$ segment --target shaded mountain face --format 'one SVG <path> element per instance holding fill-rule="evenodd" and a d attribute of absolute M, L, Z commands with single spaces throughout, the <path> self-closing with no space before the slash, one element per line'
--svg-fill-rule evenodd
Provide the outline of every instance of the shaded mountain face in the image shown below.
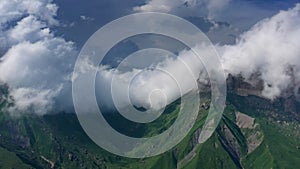
<path fill-rule="evenodd" d="M 228 99 L 226 108 L 221 121 L 216 131 L 208 141 L 202 144 L 198 143 L 200 132 L 209 108 L 210 99 L 209 93 L 202 93 L 203 97 L 199 114 L 196 124 L 183 141 L 171 150 L 161 155 L 144 159 L 130 159 L 116 156 L 102 149 L 93 143 L 86 135 L 79 124 L 75 114 L 69 114 L 61 113 L 41 116 L 29 115 L 16 118 L 8 115 L 6 109 L 9 105 L 6 99 L 8 96 L 7 87 L 1 87 L 0 142 L 0 156 L 5 158 L 0 158 L 0 168 L 117 168 L 199 168 L 199 166 L 206 168 L 294 168 L 300 165 L 300 144 L 300 117 L 299 104 L 294 98 L 282 98 L 272 101 L 262 98 L 254 93 L 261 88 L 256 88 L 242 81 L 235 77 L 230 77 L 233 79 L 228 79 Z M 154 135 L 159 130 L 163 130 L 168 127 L 177 116 L 175 108 L 154 125 L 139 129 L 142 135 Z M 119 132 L 129 133 L 133 131 L 130 128 L 122 127 Z M 118 124 L 118 120 L 111 117 L 111 123 Z M 176 108 L 178 103 L 174 103 Z"/>

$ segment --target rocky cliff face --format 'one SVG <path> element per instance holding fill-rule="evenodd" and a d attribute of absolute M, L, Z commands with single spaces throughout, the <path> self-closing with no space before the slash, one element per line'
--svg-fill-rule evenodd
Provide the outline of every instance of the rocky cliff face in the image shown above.
<path fill-rule="evenodd" d="M 263 90 L 263 83 L 261 80 L 257 80 L 255 83 L 251 84 L 245 81 L 243 77 L 239 76 L 233 76 L 229 74 L 227 80 L 227 88 L 229 93 L 234 93 L 241 96 L 247 96 L 252 95 L 262 97 L 261 91 Z"/>
<path fill-rule="evenodd" d="M 227 79 L 227 85 L 228 93 L 231 94 L 235 94 L 241 96 L 255 96 L 268 100 L 270 99 L 264 97 L 262 94 L 263 86 L 264 86 L 262 81 L 260 80 L 256 80 L 256 82 L 251 84 L 250 83 L 245 81 L 241 76 L 235 76 L 229 75 Z M 277 107 L 283 107 L 283 111 L 285 112 L 289 112 L 293 114 L 300 114 L 299 106 L 300 104 L 299 100 L 292 89 L 283 92 L 281 96 L 271 101 L 272 104 L 278 104 L 282 103 L 282 105 L 277 105 Z M 266 106 L 268 105 L 263 105 Z"/>

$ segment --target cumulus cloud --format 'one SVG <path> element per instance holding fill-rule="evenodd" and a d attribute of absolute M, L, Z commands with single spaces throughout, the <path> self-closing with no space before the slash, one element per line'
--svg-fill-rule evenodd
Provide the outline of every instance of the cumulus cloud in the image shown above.
<path fill-rule="evenodd" d="M 145 12 L 163 12 L 179 14 L 194 15 L 196 14 L 207 15 L 208 17 L 212 17 L 228 4 L 231 0 L 149 0 L 145 5 L 139 6 L 133 8 L 134 11 Z"/>
<path fill-rule="evenodd" d="M 0 2 L 0 39 L 4 41 L 0 48 L 2 55 L 0 59 L 0 82 L 8 84 L 10 94 L 13 98 L 15 106 L 10 108 L 11 112 L 16 111 L 26 111 L 27 109 L 39 114 L 44 114 L 49 112 L 52 108 L 57 99 L 68 96 L 67 100 L 71 100 L 70 92 L 67 92 L 71 86 L 71 81 L 70 76 L 74 63 L 76 50 L 72 42 L 68 42 L 60 37 L 56 37 L 51 31 L 51 26 L 58 23 L 55 18 L 58 7 L 49 0 L 36 1 L 32 0 L 17 0 L 15 1 L 5 0 Z M 57 104 L 55 107 L 58 108 Z"/>
<path fill-rule="evenodd" d="M 300 45 L 299 41 L 300 33 L 300 4 L 297 4 L 295 7 L 286 11 L 281 11 L 273 17 L 262 20 L 254 26 L 248 31 L 242 34 L 235 45 L 228 45 L 220 47 L 220 51 L 222 56 L 222 61 L 227 72 L 235 75 L 240 74 L 247 80 L 251 82 L 250 77 L 254 74 L 258 74 L 260 78 L 264 81 L 264 88 L 262 92 L 263 95 L 268 98 L 273 99 L 277 97 L 291 88 L 295 90 L 297 95 L 300 81 Z"/>
<path fill-rule="evenodd" d="M 0 25 L 3 26 L 3 24 L 9 24 L 9 23 L 19 19 L 27 15 L 32 15 L 40 19 L 41 20 L 46 21 L 50 24 L 58 24 L 58 22 L 54 17 L 56 14 L 58 7 L 53 3 L 53 0 L 38 0 L 40 1 L 34 0 L 12 0 L 14 1 L 6 0 L 1 0 L 0 3 Z"/>

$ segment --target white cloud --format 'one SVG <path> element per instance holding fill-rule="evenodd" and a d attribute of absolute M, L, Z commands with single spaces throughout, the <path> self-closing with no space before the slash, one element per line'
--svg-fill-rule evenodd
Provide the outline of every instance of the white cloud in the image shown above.
<path fill-rule="evenodd" d="M 50 30 L 45 23 L 44 23 L 40 21 L 35 17 L 31 15 L 29 16 L 24 18 L 18 22 L 16 26 L 11 29 L 7 31 L 8 37 L 9 39 L 7 40 L 14 44 L 19 42 L 26 41 L 34 42 L 47 37 L 50 38 L 54 35 L 52 35 L 50 34 Z"/>
<path fill-rule="evenodd" d="M 3 26 L 3 24 L 19 19 L 25 16 L 26 15 L 32 15 L 40 19 L 40 20 L 47 21 L 49 24 L 54 25 L 52 24 L 57 24 L 58 22 L 54 17 L 56 14 L 58 7 L 53 3 L 53 0 L 1 0 L 0 3 L 0 25 Z"/>
<path fill-rule="evenodd" d="M 138 107 L 151 108 L 157 110 L 164 107 L 164 105 L 172 102 L 184 95 L 192 90 L 197 89 L 197 82 L 200 72 L 204 70 L 200 60 L 192 51 L 184 51 L 179 54 L 177 58 L 169 57 L 154 65 L 149 66 L 153 69 L 138 69 L 136 68 L 130 71 L 123 72 L 116 69 L 110 69 L 105 66 L 101 66 L 98 73 L 96 87 L 100 89 L 97 93 L 99 98 L 106 98 L 101 100 L 103 105 L 107 108 L 111 108 L 111 105 L 115 104 L 119 105 L 118 107 L 124 108 L 132 103 L 134 105 Z M 204 49 L 199 47 L 199 52 L 204 52 Z M 113 102 L 111 95 L 115 96 L 115 97 Z M 113 89 L 113 94 L 109 92 Z M 206 76 L 208 74 L 202 74 Z"/>
<path fill-rule="evenodd" d="M 90 22 L 96 20 L 94 18 L 82 15 L 79 17 L 84 21 L 89 21 Z"/>
<path fill-rule="evenodd" d="M 20 112 L 32 111 L 31 112 L 31 113 L 35 113 L 39 115 L 43 115 L 49 112 L 53 109 L 55 103 L 53 99 L 55 97 L 57 97 L 59 91 L 55 91 L 48 89 L 40 90 L 33 88 L 19 88 L 12 90 L 10 94 L 13 96 L 13 103 L 16 105 L 8 108 L 9 112 L 10 112 L 14 115 L 18 116 Z"/>
<path fill-rule="evenodd" d="M 300 45 L 299 41 L 300 33 L 300 4 L 297 4 L 294 8 L 287 11 L 282 11 L 273 17 L 262 20 L 254 26 L 248 31 L 242 34 L 235 45 L 229 45 L 220 47 L 220 49 L 224 66 L 227 72 L 235 75 L 240 74 L 248 80 L 250 80 L 250 76 L 255 73 L 259 73 L 261 78 L 264 82 L 264 89 L 262 94 L 266 97 L 273 99 L 291 88 L 297 87 L 300 82 Z"/>
<path fill-rule="evenodd" d="M 15 106 L 8 109 L 11 111 L 26 111 L 27 109 L 39 114 L 45 114 L 53 108 L 54 103 L 62 97 L 70 96 L 65 101 L 71 100 L 71 93 L 67 92 L 71 87 L 71 81 L 70 77 L 75 59 L 76 50 L 72 42 L 68 42 L 60 37 L 56 37 L 51 31 L 51 26 L 58 23 L 55 18 L 57 9 L 57 6 L 50 0 L 34 1 L 36 0 L 17 0 L 13 1 L 7 0 L 0 1 L 0 39 L 5 41 L 0 50 L 3 55 L 0 59 L 0 81 L 9 85 L 10 94 L 14 100 Z M 59 108 L 59 105 L 54 106 Z"/>

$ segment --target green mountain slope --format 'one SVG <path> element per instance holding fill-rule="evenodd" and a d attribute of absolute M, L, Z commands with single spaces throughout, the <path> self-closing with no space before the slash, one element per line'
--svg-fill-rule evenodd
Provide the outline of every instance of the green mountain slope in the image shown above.
<path fill-rule="evenodd" d="M 11 117 L 4 111 L 8 103 L 1 102 L 0 127 L 1 125 L 0 135 L 0 168 L 66 168 L 70 169 L 83 168 L 147 168 L 151 169 L 162 168 L 166 169 L 181 168 L 191 169 L 198 168 L 223 168 L 227 169 L 240 168 L 300 168 L 300 145 L 299 122 L 294 119 L 289 119 L 289 113 L 279 116 L 278 114 L 283 112 L 270 102 L 261 98 L 253 97 L 242 97 L 230 94 L 228 103 L 222 119 L 216 131 L 208 141 L 202 144 L 197 144 L 197 139 L 207 113 L 207 106 L 201 106 L 200 115 L 194 127 L 182 142 L 170 151 L 158 156 L 142 159 L 132 159 L 116 156 L 100 148 L 91 141 L 86 135 L 79 124 L 75 114 L 69 114 L 61 113 L 42 116 L 26 115 L 16 118 Z M 142 135 L 156 135 L 158 126 L 160 132 L 164 130 L 166 126 L 170 126 L 177 115 L 178 104 L 176 102 L 169 106 L 171 111 L 163 115 L 161 120 L 159 120 L 151 126 L 147 126 L 147 130 L 143 130 Z M 202 99 L 204 103 L 209 102 L 208 98 Z M 259 102 L 260 105 L 248 104 Z M 126 132 L 130 132 L 125 128 Z"/>

